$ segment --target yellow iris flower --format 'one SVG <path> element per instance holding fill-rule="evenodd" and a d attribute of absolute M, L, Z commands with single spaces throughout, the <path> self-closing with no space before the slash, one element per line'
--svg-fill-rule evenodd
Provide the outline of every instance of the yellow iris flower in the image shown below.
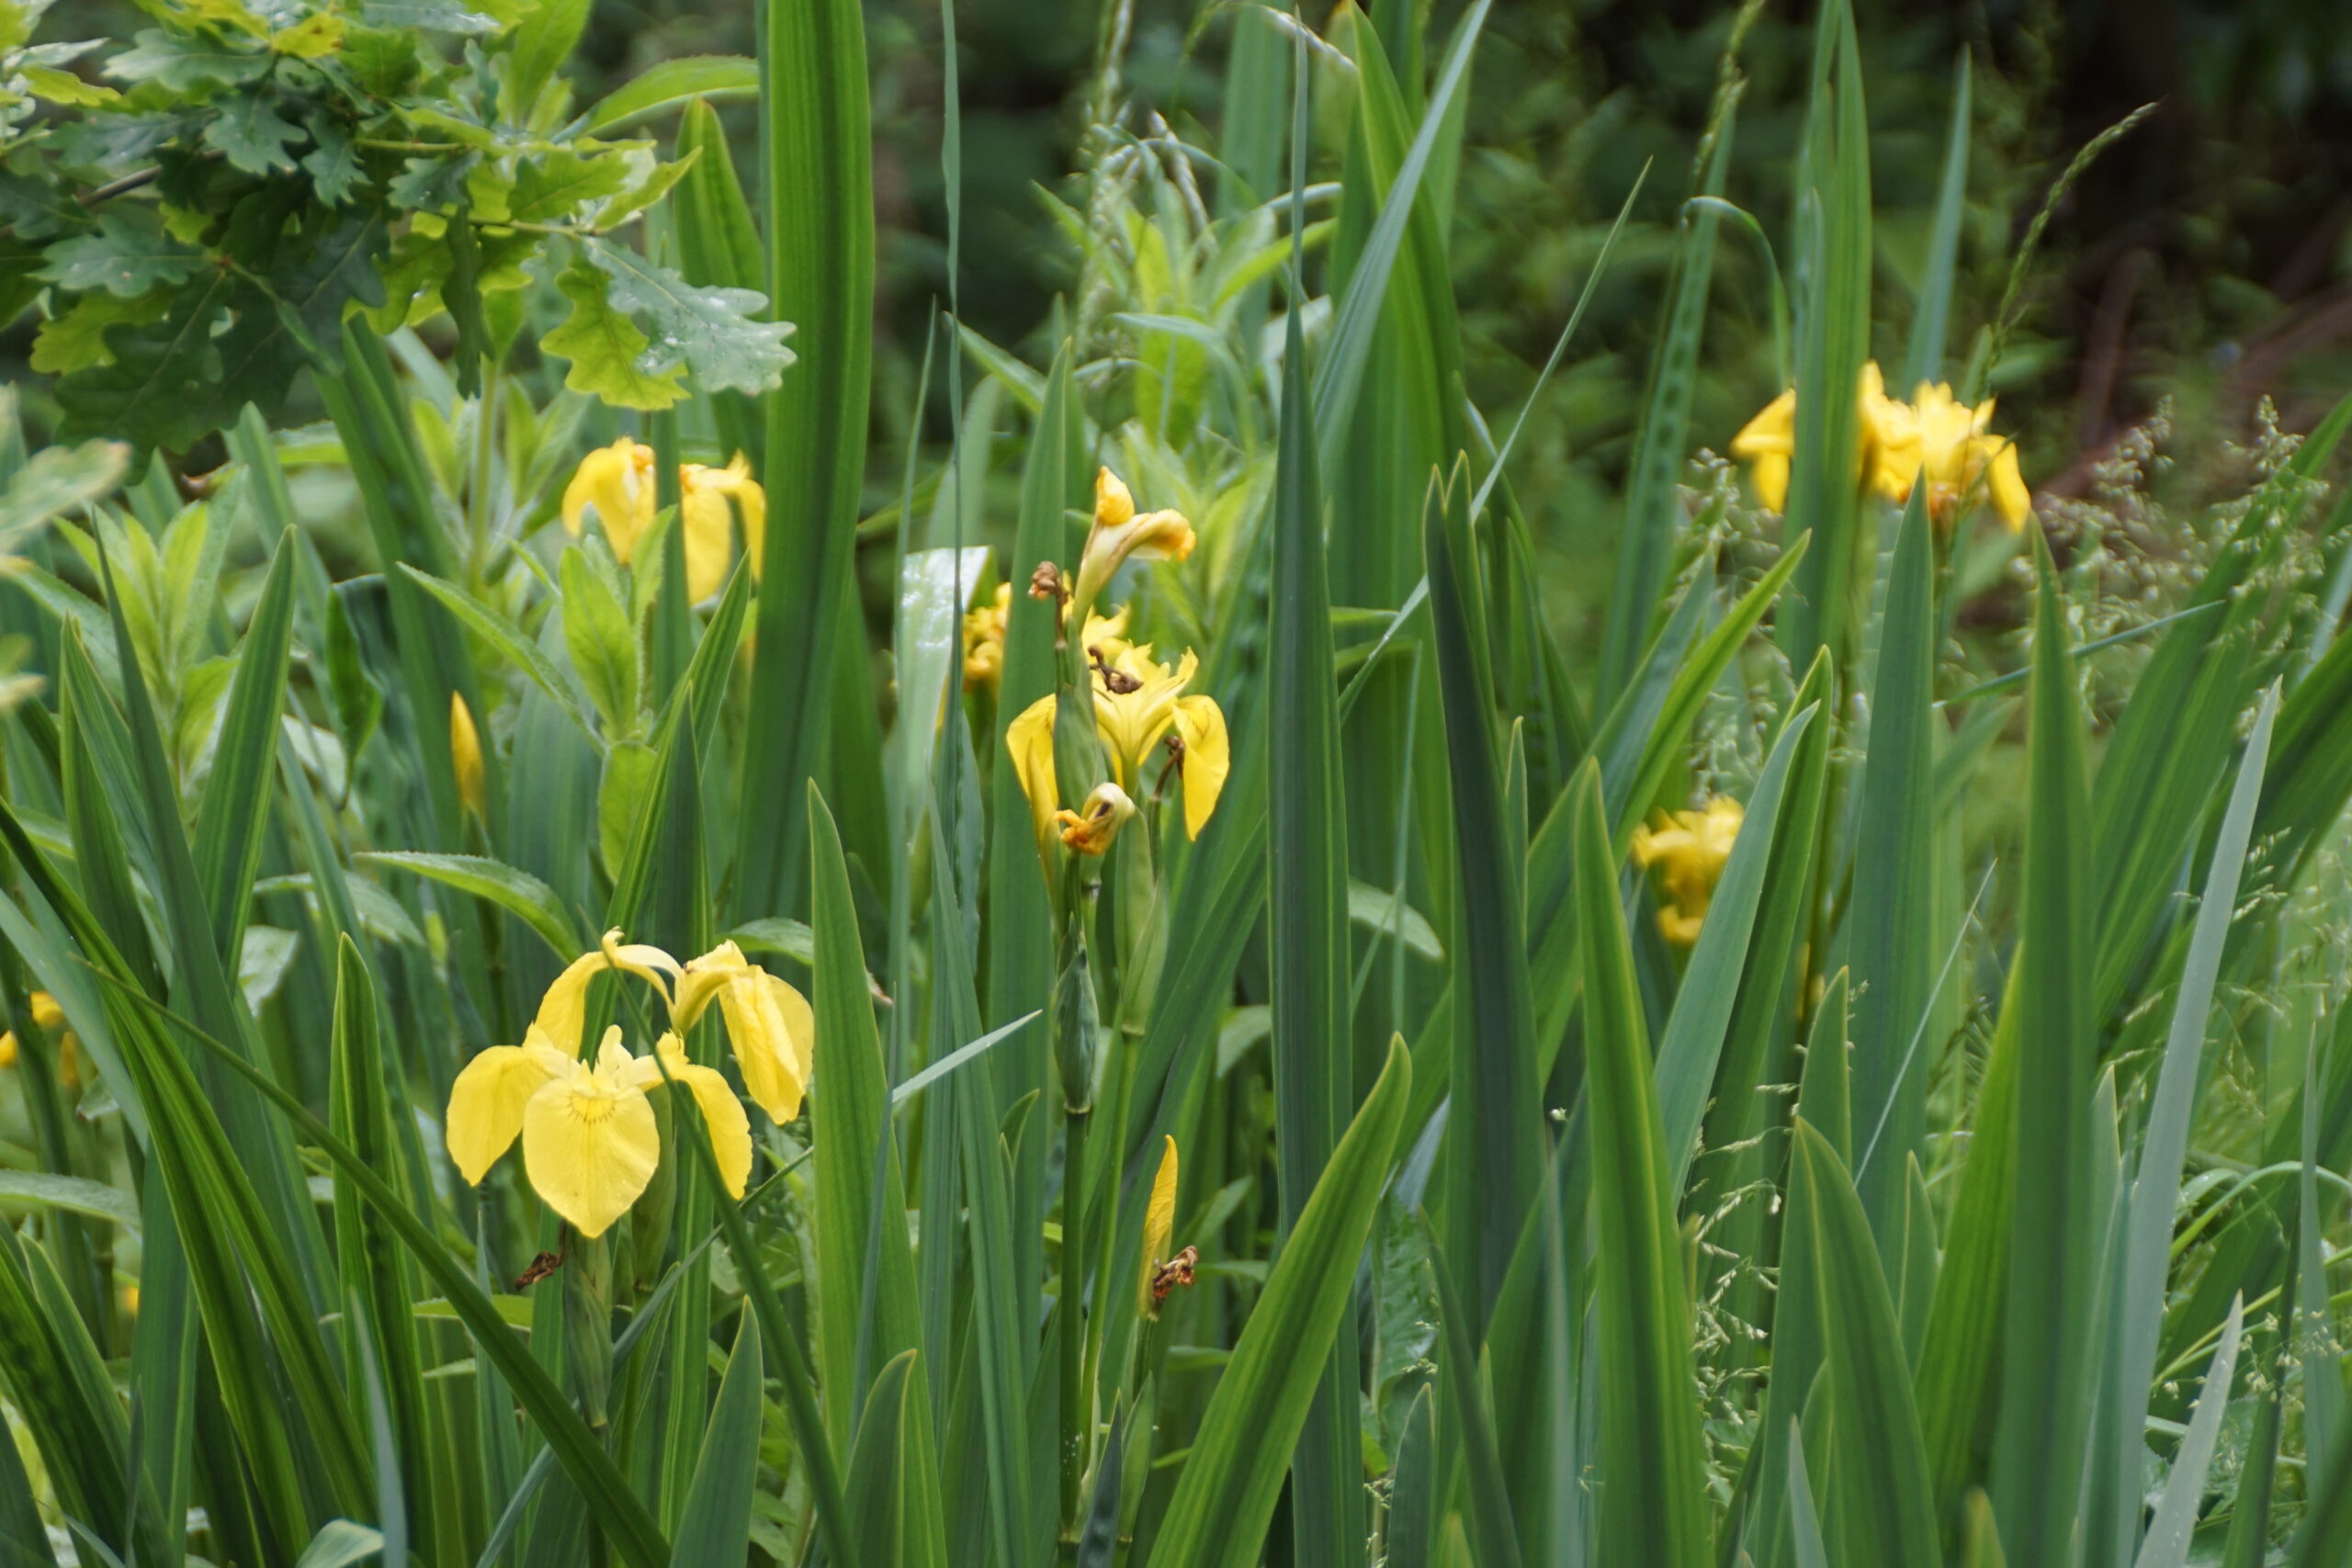
<path fill-rule="evenodd" d="M 1747 463 L 1758 500 L 1770 510 L 1784 512 L 1794 447 L 1796 395 L 1793 389 L 1785 390 L 1748 423 L 1730 444 L 1730 455 Z M 1856 479 L 1884 491 L 1892 479 L 1889 453 L 1913 437 L 1915 423 L 1906 406 L 1885 394 L 1883 373 L 1875 361 L 1864 364 L 1857 383 L 1858 440 L 1856 460 Z M 1899 483 L 1907 489 L 1910 473 L 1905 472 Z"/>
<path fill-rule="evenodd" d="M 683 966 L 658 946 L 623 943 L 615 931 L 551 984 L 521 1046 L 493 1046 L 474 1056 L 454 1083 L 446 1124 L 447 1147 L 468 1182 L 476 1186 L 518 1137 L 523 1145 L 526 1175 L 541 1198 L 585 1237 L 600 1235 L 641 1196 L 660 1162 L 658 1123 L 646 1095 L 668 1080 L 687 1089 L 705 1120 L 723 1180 L 731 1196 L 741 1196 L 752 1160 L 748 1118 L 725 1077 L 687 1058 L 679 1035 L 716 999 L 752 1097 L 779 1121 L 797 1114 L 813 1066 L 813 1015 L 800 993 L 746 962 L 731 942 Z M 588 987 L 606 969 L 629 973 L 654 986 L 668 1008 L 673 1024 L 649 1056 L 632 1056 L 616 1027 L 607 1030 L 591 1064 L 580 1056 Z"/>
<path fill-rule="evenodd" d="M 1128 487 L 1105 466 L 1097 469 L 1095 517 L 1083 553 L 1074 593 L 1074 602 L 1088 607 L 1126 560 L 1187 559 L 1197 540 L 1190 523 L 1179 513 L 1165 510 L 1138 514 Z"/>
<path fill-rule="evenodd" d="M 746 550 L 755 580 L 763 568 L 765 513 L 764 491 L 752 476 L 747 459 L 740 453 L 722 469 L 689 463 L 680 465 L 681 515 L 690 600 L 699 603 L 718 591 L 733 557 L 733 517 L 741 516 Z M 657 496 L 654 448 L 624 435 L 608 446 L 592 451 L 583 458 L 564 493 L 561 509 L 565 527 L 575 538 L 582 534 L 584 513 L 594 508 L 617 560 L 628 565 L 639 539 L 654 523 Z"/>
<path fill-rule="evenodd" d="M 28 1000 L 34 1026 L 45 1033 L 57 1032 L 64 1024 L 62 1010 L 49 992 L 37 990 L 30 993 Z M 0 1032 L 0 1068 L 14 1067 L 18 1057 L 19 1043 L 14 1032 Z M 78 1042 L 69 1030 L 61 1042 L 61 1055 L 70 1071 L 74 1067 Z"/>
<path fill-rule="evenodd" d="M 1737 800 L 1720 796 L 1710 801 L 1703 811 L 1675 811 L 1666 825 L 1655 829 L 1645 825 L 1634 829 L 1634 856 L 1641 867 L 1663 866 L 1661 880 L 1665 896 L 1658 911 L 1659 931 L 1668 942 L 1686 947 L 1697 942 L 1713 892 L 1723 873 L 1744 818 L 1744 807 Z"/>
<path fill-rule="evenodd" d="M 1197 657 L 1188 649 L 1174 671 L 1154 660 L 1150 645 L 1120 645 L 1114 658 L 1108 648 L 1097 643 L 1092 680 L 1098 732 L 1110 757 L 1114 782 L 1131 797 L 1148 789 L 1144 770 L 1156 745 L 1173 732 L 1177 769 L 1183 786 L 1187 837 L 1196 839 L 1213 812 L 1230 769 L 1230 746 L 1224 716 L 1212 697 L 1183 694 L 1197 670 Z M 1041 847 L 1056 829 L 1059 799 L 1054 766 L 1052 735 L 1057 699 L 1050 695 L 1035 703 L 1009 725 L 1005 742 L 1032 811 Z"/>
<path fill-rule="evenodd" d="M 1989 433 L 1994 400 L 1972 407 L 1958 400 L 1949 384 L 1921 382 L 1907 403 L 1886 395 L 1880 367 L 1873 362 L 1863 366 L 1857 390 L 1860 428 L 1856 478 L 1898 505 L 1908 502 L 1914 481 L 1924 468 L 1928 480 L 1928 514 L 1939 529 L 1949 530 L 1980 497 L 1988 496 L 2011 532 L 2020 530 L 2030 511 L 2030 495 L 2021 478 L 2015 444 Z M 1787 389 L 1752 419 L 1731 442 L 1731 456 L 1748 463 L 1758 499 L 1770 510 L 1784 511 L 1794 447 L 1795 392 Z"/>
<path fill-rule="evenodd" d="M 1890 449 L 1881 467 L 1894 481 L 1886 490 L 1890 500 L 1906 502 L 1915 479 L 1924 471 L 1928 487 L 1927 504 L 1929 516 L 1938 528 L 1948 530 L 1982 498 L 1988 498 L 2012 533 L 2021 530 L 2031 509 L 2031 496 L 2021 478 L 2015 443 L 1989 433 L 1995 399 L 1972 407 L 1958 400 L 1949 384 L 1921 382 L 1908 406 L 1910 434 Z"/>
<path fill-rule="evenodd" d="M 1001 682 L 1013 585 L 1008 581 L 998 584 L 989 602 L 968 609 L 964 620 L 964 685 L 967 692 L 987 687 L 993 691 Z M 1102 649 L 1107 658 L 1114 658 L 1127 646 L 1125 636 L 1128 614 L 1125 607 L 1108 617 L 1088 612 L 1083 647 Z"/>

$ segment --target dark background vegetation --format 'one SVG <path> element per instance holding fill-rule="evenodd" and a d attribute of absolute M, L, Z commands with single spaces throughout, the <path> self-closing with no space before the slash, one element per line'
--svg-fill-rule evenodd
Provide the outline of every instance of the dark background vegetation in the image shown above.
<path fill-rule="evenodd" d="M 2143 103 L 2158 110 L 2097 164 L 2053 218 L 1997 378 L 2003 425 L 2024 442 L 2028 479 L 2043 494 L 2079 493 L 2116 434 L 2170 398 L 2183 428 L 2245 437 L 2259 398 L 2275 398 L 2288 429 L 2305 429 L 2352 372 L 2352 6 L 2335 0 L 2000 0 L 1992 5 L 1864 0 L 1858 7 L 1871 90 L 1882 323 L 1901 332 L 1934 194 L 1958 51 L 1973 54 L 1975 133 L 1954 355 L 1994 310 L 2022 233 L 2075 149 Z M 1521 496 L 1547 540 L 1572 619 L 1615 532 L 1614 504 L 1668 261 L 1668 243 L 1736 6 L 1713 0 L 1499 0 L 1478 54 L 1453 244 L 1473 399 L 1496 420 L 1516 412 L 1570 308 L 1614 213 L 1645 161 L 1655 161 L 1642 203 L 1582 336 L 1527 428 Z M 1054 296 L 1073 277 L 1074 258 L 1047 224 L 1038 193 L 1073 170 L 1098 58 L 1099 10 L 1070 0 L 958 0 L 964 150 L 963 304 L 966 319 L 992 340 L 1038 352 Z M 939 162 L 941 21 L 933 0 L 889 0 L 869 6 L 883 224 L 881 388 L 906 387 L 927 310 L 945 294 L 944 199 Z M 1729 194 L 1781 235 L 1805 85 L 1812 8 L 1772 0 L 1741 51 L 1746 89 Z M 1230 17 L 1176 0 L 1139 0 L 1124 73 L 1135 97 L 1213 148 Z M 1717 450 L 1774 386 L 1760 269 L 1747 249 L 1726 237 L 1719 264 L 1694 439 Z M 749 14 L 608 3 L 598 8 L 586 59 L 615 80 L 672 53 L 749 51 Z M 1442 38 L 1463 7 L 1435 0 L 1430 37 Z M 2177 481 L 2221 493 L 2240 476 L 2211 473 Z"/>
<path fill-rule="evenodd" d="M 1996 378 L 2002 428 L 2021 439 L 2028 479 L 2045 497 L 2081 493 L 2115 436 L 2169 399 L 2185 431 L 2244 438 L 2266 394 L 2290 429 L 2305 429 L 2352 373 L 2352 6 L 2342 0 L 1862 0 L 1857 6 L 1871 92 L 1883 356 L 1898 358 L 1962 49 L 1974 61 L 1974 143 L 1953 354 L 1992 313 L 2024 231 L 2076 148 L 2143 103 L 2158 110 L 2099 162 L 2054 216 Z M 1517 412 L 1585 279 L 1610 221 L 1646 161 L 1652 174 L 1577 344 L 1527 425 L 1519 492 L 1544 540 L 1564 636 L 1582 642 L 1617 526 L 1614 507 L 1668 258 L 1671 230 L 1736 6 L 1722 0 L 1498 0 L 1476 66 L 1453 244 L 1473 400 L 1497 422 Z M 963 313 L 980 333 L 1041 360 L 1052 301 L 1074 278 L 1073 254 L 1047 221 L 1040 192 L 1070 179 L 1099 62 L 1102 9 L 1078 0 L 957 0 L 964 154 Z M 946 291 L 941 130 L 941 11 L 936 0 L 876 0 L 867 6 L 883 243 L 877 299 L 876 501 L 894 490 L 924 321 Z M 1770 0 L 1740 53 L 1747 77 L 1729 194 L 1781 237 L 1810 51 L 1811 6 Z M 1157 109 L 1185 137 L 1214 149 L 1232 7 L 1136 0 L 1123 75 L 1133 105 Z M 1719 258 L 1693 440 L 1715 450 L 1775 388 L 1761 272 L 1752 250 L 1727 233 Z M 752 51 L 752 6 L 602 0 L 574 64 L 582 103 L 665 57 Z M 2207 463 L 2166 482 L 2206 494 L 2228 493 L 2241 479 Z M 748 106 L 728 110 L 747 173 L 756 156 Z M 1434 41 L 1459 18 L 1460 0 L 1424 0 Z M 21 367 L 30 321 L 9 330 L 0 352 Z M 138 25 L 130 6 L 108 2 L 59 12 L 122 12 L 118 37 Z M 944 406 L 925 432 L 944 443 Z"/>

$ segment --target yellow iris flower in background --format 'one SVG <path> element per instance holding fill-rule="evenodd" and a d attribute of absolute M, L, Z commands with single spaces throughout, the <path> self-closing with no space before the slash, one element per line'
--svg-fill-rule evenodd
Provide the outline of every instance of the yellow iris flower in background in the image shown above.
<path fill-rule="evenodd" d="M 994 690 L 1001 682 L 1012 593 L 1012 582 L 1000 582 L 989 602 L 970 607 L 964 617 L 964 685 L 967 692 L 985 687 Z M 1103 650 L 1105 658 L 1114 658 L 1127 646 L 1125 636 L 1128 613 L 1124 607 L 1109 617 L 1088 612 L 1082 646 Z"/>
<path fill-rule="evenodd" d="M 1783 391 L 1747 423 L 1730 444 L 1730 455 L 1747 463 L 1758 500 L 1770 511 L 1784 511 L 1794 449 L 1796 395 L 1793 389 Z M 1857 382 L 1858 441 L 1856 457 L 1856 477 L 1883 488 L 1886 481 L 1883 459 L 1890 447 L 1910 436 L 1909 411 L 1885 394 L 1883 372 L 1874 361 L 1863 365 Z"/>
<path fill-rule="evenodd" d="M 813 1065 L 813 1014 L 797 991 L 746 962 L 731 942 L 684 966 L 657 946 L 623 943 L 615 931 L 551 983 L 521 1046 L 490 1046 L 467 1065 L 453 1086 L 446 1124 L 447 1147 L 468 1182 L 476 1186 L 518 1137 L 523 1145 L 526 1176 L 543 1200 L 584 1236 L 600 1235 L 640 1197 L 660 1162 L 658 1124 L 646 1093 L 669 1080 L 687 1089 L 707 1122 L 723 1181 L 740 1198 L 752 1161 L 748 1117 L 725 1077 L 687 1058 L 680 1035 L 716 999 L 749 1091 L 770 1115 L 784 1121 L 797 1112 Z M 649 1056 L 631 1055 L 616 1027 L 607 1030 L 591 1064 L 581 1054 L 588 986 L 607 969 L 631 974 L 651 984 L 663 998 L 673 1023 Z"/>
<path fill-rule="evenodd" d="M 1988 497 L 2012 533 L 2021 529 L 2030 511 L 2030 495 L 2022 479 L 2014 442 L 1989 434 L 1994 400 L 1972 407 L 1956 400 L 1949 384 L 1921 382 L 1907 403 L 1886 395 L 1880 367 L 1873 362 L 1864 365 L 1857 384 L 1859 431 L 1856 478 L 1897 505 L 1908 502 L 1913 482 L 1924 468 L 1928 480 L 1928 515 L 1939 529 L 1948 531 L 1980 497 Z M 1784 512 L 1795 439 L 1795 392 L 1785 390 L 1748 423 L 1731 442 L 1730 455 L 1747 463 L 1758 499 L 1770 510 Z"/>
<path fill-rule="evenodd" d="M 1668 941 L 1682 947 L 1696 943 L 1712 895 L 1722 874 L 1744 819 L 1744 808 L 1738 800 L 1718 795 L 1702 811 L 1677 810 L 1662 827 L 1638 826 L 1633 845 L 1635 861 L 1645 869 L 1662 865 L 1663 897 L 1658 911 L 1659 930 Z"/>
<path fill-rule="evenodd" d="M 62 1009 L 50 992 L 37 990 L 30 993 L 28 999 L 34 1027 L 45 1033 L 54 1033 L 62 1029 L 65 1021 Z M 14 1032 L 0 1032 L 0 1068 L 14 1067 L 18 1058 L 19 1043 Z M 74 1064 L 78 1042 L 71 1031 L 65 1031 L 61 1043 L 61 1056 L 70 1071 Z"/>
<path fill-rule="evenodd" d="M 1145 770 L 1153 749 L 1172 731 L 1179 743 L 1177 767 L 1183 785 L 1186 834 L 1195 840 L 1214 810 L 1230 769 L 1229 739 L 1224 716 L 1212 697 L 1183 693 L 1197 671 L 1197 657 L 1188 649 L 1174 670 L 1153 660 L 1151 645 L 1121 645 L 1114 658 L 1100 644 L 1103 657 L 1095 660 L 1092 678 L 1098 732 L 1110 757 L 1114 782 L 1132 797 L 1147 791 Z M 1052 735 L 1057 699 L 1049 695 L 1032 705 L 1009 725 L 1005 742 L 1032 811 L 1041 845 L 1055 829 L 1059 798 L 1054 766 Z"/>
<path fill-rule="evenodd" d="M 2022 479 L 2015 443 L 1989 434 L 1995 399 L 1972 407 L 1958 400 L 1949 384 L 1921 382 L 1908 405 L 1911 431 L 1907 439 L 1889 451 L 1882 467 L 1891 482 L 1885 490 L 1890 500 L 1906 503 L 1914 481 L 1924 472 L 1928 487 L 1927 504 L 1929 517 L 1939 529 L 1948 530 L 1981 499 L 1988 499 L 2011 532 L 2020 531 L 2031 509 L 2031 496 Z"/>
<path fill-rule="evenodd" d="M 1126 560 L 1187 559 L 1197 539 L 1188 521 L 1179 513 L 1165 510 L 1138 514 L 1128 487 L 1105 466 L 1097 469 L 1095 517 L 1082 555 L 1073 602 L 1089 607 Z"/>
<path fill-rule="evenodd" d="M 752 477 L 748 461 L 740 452 L 723 469 L 691 463 L 680 464 L 681 514 L 690 600 L 699 602 L 718 592 L 733 557 L 732 523 L 741 516 L 746 549 L 755 580 L 763 569 L 765 508 L 763 489 Z M 584 514 L 593 508 L 617 559 L 626 566 L 657 514 L 655 448 L 626 435 L 585 456 L 566 490 L 560 505 L 564 525 L 574 537 L 582 536 Z"/>

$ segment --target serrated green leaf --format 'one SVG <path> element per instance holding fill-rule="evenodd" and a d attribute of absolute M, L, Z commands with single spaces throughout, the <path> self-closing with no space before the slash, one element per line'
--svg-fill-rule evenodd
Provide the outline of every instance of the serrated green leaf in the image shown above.
<path fill-rule="evenodd" d="M 690 369 L 704 389 L 762 393 L 775 389 L 796 357 L 784 342 L 794 331 L 793 323 L 761 319 L 769 300 L 756 290 L 720 287 L 697 288 L 676 272 L 610 243 L 593 242 L 586 253 L 610 280 L 610 301 L 623 310 L 644 312 L 651 326 L 651 363 L 673 370 L 681 365 Z"/>
<path fill-rule="evenodd" d="M 303 138 L 303 131 L 279 116 L 268 99 L 257 95 L 228 98 L 206 128 L 202 136 L 205 143 L 221 152 L 234 167 L 257 175 L 292 172 L 298 167 L 290 149 Z"/>
<path fill-rule="evenodd" d="M 103 335 L 112 364 L 76 372 L 57 383 L 56 397 L 63 415 L 59 438 L 71 441 L 99 435 L 127 441 L 141 450 L 187 447 L 213 429 L 220 362 L 212 343 L 212 329 L 226 308 L 232 285 L 226 273 L 195 276 L 175 298 L 166 315 L 149 323 L 112 325 Z"/>
<path fill-rule="evenodd" d="M 352 306 L 372 307 L 383 304 L 386 295 L 379 270 L 390 248 L 381 214 L 371 212 L 347 220 L 319 236 L 302 254 L 272 274 L 271 287 L 277 299 L 280 318 L 311 357 L 331 371 L 341 367 L 341 321 Z"/>
<path fill-rule="evenodd" d="M 571 362 L 564 382 L 568 389 L 597 396 L 619 407 L 650 410 L 667 409 L 685 394 L 683 361 L 657 362 L 649 354 L 650 339 L 608 299 L 608 279 L 602 271 L 576 261 L 557 278 L 558 288 L 572 307 L 564 322 L 540 339 L 543 351 Z"/>
<path fill-rule="evenodd" d="M 185 283 L 206 261 L 202 251 L 176 241 L 152 221 L 139 223 L 120 212 L 104 212 L 96 230 L 50 245 L 39 276 L 70 292 L 85 293 L 101 290 L 122 299 L 133 299 L 159 288 Z"/>
<path fill-rule="evenodd" d="M 584 155 L 559 150 L 520 162 L 503 212 L 493 215 L 499 220 L 546 224 L 564 222 L 583 206 L 611 197 L 628 183 L 631 165 L 626 153 L 616 151 Z"/>
<path fill-rule="evenodd" d="M 118 80 L 135 83 L 154 82 L 175 94 L 190 93 L 209 85 L 236 86 L 255 82 L 269 71 L 273 59 L 266 48 L 249 40 L 243 48 L 207 33 L 185 33 L 146 28 L 132 36 L 131 46 L 107 59 L 106 72 Z"/>

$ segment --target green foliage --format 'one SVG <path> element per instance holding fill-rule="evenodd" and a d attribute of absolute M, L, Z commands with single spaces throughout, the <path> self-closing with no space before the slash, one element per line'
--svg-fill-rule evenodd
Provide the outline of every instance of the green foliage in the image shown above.
<path fill-rule="evenodd" d="M 1227 56 L 1224 103 L 1172 97 L 1143 33 L 1104 31 L 1074 177 L 1038 205 L 1075 273 L 1040 332 L 993 343 L 960 303 L 993 232 L 962 200 L 994 146 L 941 73 L 946 276 L 920 378 L 876 347 L 877 199 L 932 178 L 891 160 L 900 39 L 848 0 L 767 6 L 758 55 L 677 58 L 575 104 L 587 4 L 157 0 L 126 42 L 33 43 L 38 10 L 0 6 L 0 305 L 38 314 L 35 390 L 0 409 L 0 1382 L 19 1442 L 0 1450 L 0 1558 L 289 1563 L 1168 1564 L 2151 1567 L 2336 1562 L 2348 1538 L 2341 1318 L 2352 1062 L 2342 976 L 2352 737 L 2342 402 L 2301 442 L 2266 428 L 2244 494 L 2190 524 L 2145 501 L 2154 434 L 2010 531 L 1981 490 L 1986 456 L 1848 393 L 1902 326 L 1907 381 L 2002 372 L 1967 280 L 1996 258 L 1973 216 L 2017 90 L 1988 53 L 1958 62 L 1929 178 L 1903 183 L 1873 28 L 1829 0 L 1803 46 L 1753 6 L 1733 16 L 1672 228 L 1652 223 L 1629 166 L 1618 225 L 1571 263 L 1531 250 L 1570 327 L 1526 402 L 1633 384 L 1619 566 L 1577 591 L 1606 625 L 1559 625 L 1545 421 L 1485 398 L 1475 276 L 1499 243 L 1482 191 L 1509 154 L 1476 141 L 1523 19 L 1383 2 L 1312 31 L 1261 8 L 1202 7 L 1187 47 Z M 1745 375 L 1722 341 L 1745 322 L 1787 363 L 1796 403 L 1747 476 L 1690 461 Z M 1629 345 L 1608 297 L 1632 268 L 1664 278 L 1656 333 Z M 1783 239 L 1741 206 L 1757 186 L 1796 192 Z M 595 1236 L 560 1215 L 625 1187 Z"/>

